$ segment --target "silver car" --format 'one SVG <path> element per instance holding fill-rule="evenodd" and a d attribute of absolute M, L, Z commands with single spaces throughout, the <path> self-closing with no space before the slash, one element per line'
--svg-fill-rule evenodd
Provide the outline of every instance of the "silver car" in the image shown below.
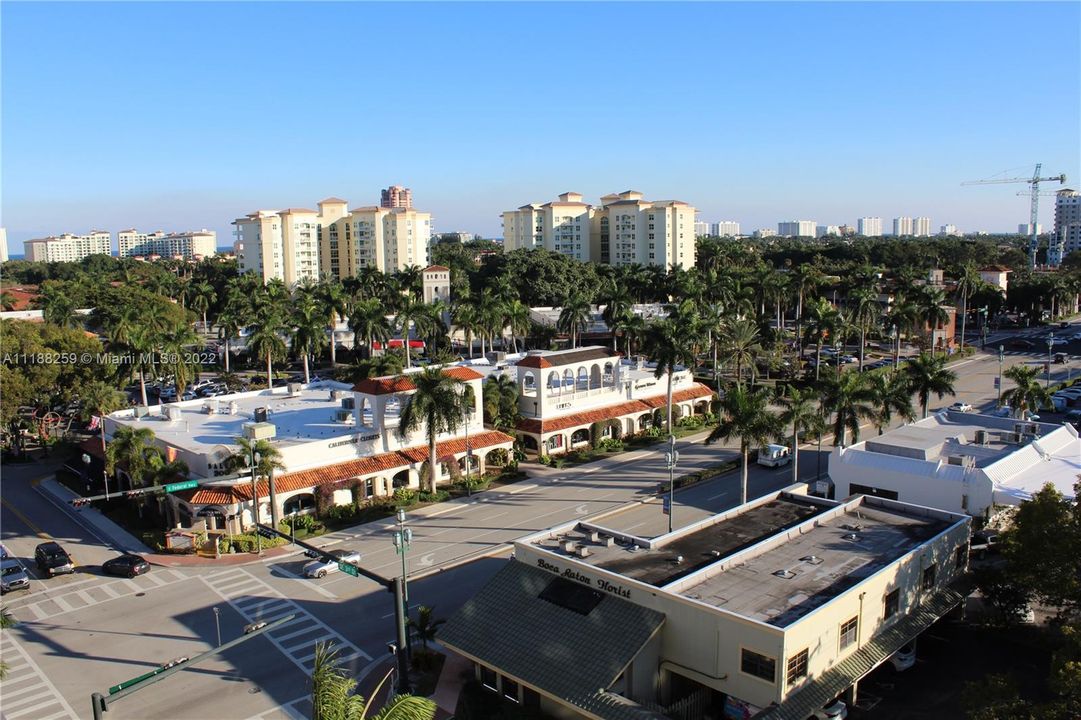
<path fill-rule="evenodd" d="M 327 554 L 337 559 L 334 561 L 326 561 L 323 559 L 314 560 L 304 565 L 303 571 L 305 576 L 311 578 L 320 578 L 324 577 L 329 573 L 339 571 L 338 563 L 342 562 L 354 565 L 359 565 L 361 559 L 361 555 L 358 551 L 340 549 L 328 552 Z"/>
<path fill-rule="evenodd" d="M 10 557 L 0 561 L 0 593 L 6 593 L 13 590 L 26 589 L 30 588 L 30 579 L 22 565 L 15 559 Z"/>

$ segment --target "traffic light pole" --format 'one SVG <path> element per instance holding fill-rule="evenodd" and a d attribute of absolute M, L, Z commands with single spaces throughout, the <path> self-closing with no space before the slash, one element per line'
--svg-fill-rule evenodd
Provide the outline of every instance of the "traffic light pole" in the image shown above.
<path fill-rule="evenodd" d="M 141 677 L 113 686 L 107 695 L 95 692 L 91 696 L 93 720 L 102 720 L 103 713 L 108 711 L 110 705 L 148 686 L 161 681 L 172 675 L 253 638 L 277 628 L 295 619 L 296 614 L 290 614 L 275 621 L 194 657 L 170 666 L 164 666 Z"/>

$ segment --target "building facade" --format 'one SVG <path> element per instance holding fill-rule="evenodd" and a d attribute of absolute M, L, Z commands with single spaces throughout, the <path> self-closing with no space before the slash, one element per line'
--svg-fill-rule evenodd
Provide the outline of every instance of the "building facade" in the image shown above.
<path fill-rule="evenodd" d="M 711 229 L 711 235 L 718 237 L 739 237 L 741 234 L 740 223 L 733 221 L 720 221 L 712 224 Z"/>
<path fill-rule="evenodd" d="M 361 268 L 370 267 L 385 273 L 393 273 L 410 266 L 427 264 L 431 233 L 430 215 L 408 208 L 363 207 L 351 210 L 346 220 L 350 226 L 347 241 L 350 245 L 354 264 L 347 276 L 356 275 Z"/>
<path fill-rule="evenodd" d="M 1061 250 L 1056 254 L 1060 256 L 1058 262 L 1068 253 L 1081 249 L 1081 193 L 1071 189 L 1063 189 L 1056 193 L 1053 240 Z"/>
<path fill-rule="evenodd" d="M 694 224 L 694 229 L 695 237 L 706 237 L 710 236 L 710 223 L 705 221 L 696 220 Z"/>
<path fill-rule="evenodd" d="M 411 189 L 397 185 L 393 185 L 381 191 L 380 207 L 387 208 L 413 208 L 413 203 Z"/>
<path fill-rule="evenodd" d="M 314 210 L 290 208 L 282 211 L 260 210 L 234 221 L 236 240 L 234 247 L 241 273 L 253 272 L 261 276 L 264 283 L 276 278 L 291 287 L 306 278 L 317 280 L 319 276 L 318 213 Z"/>
<path fill-rule="evenodd" d="M 505 250 L 544 248 L 579 260 L 615 265 L 641 264 L 648 265 L 693 267 L 695 260 L 695 208 L 680 200 L 645 201 L 641 192 L 626 191 L 601 197 L 601 206 L 595 207 L 582 201 L 582 194 L 569 192 L 561 194 L 556 202 L 525 205 L 502 214 Z"/>
<path fill-rule="evenodd" d="M 964 235 L 954 224 L 945 224 L 940 227 L 940 235 L 950 237 L 959 237 Z"/>
<path fill-rule="evenodd" d="M 1 227 L 0 227 L 0 263 L 6 262 L 9 258 L 9 254 L 7 242 L 6 229 Z"/>
<path fill-rule="evenodd" d="M 860 217 L 857 222 L 857 229 L 859 235 L 867 237 L 880 237 L 882 234 L 882 219 L 879 217 Z"/>
<path fill-rule="evenodd" d="M 134 229 L 127 229 L 118 232 L 118 257 L 144 257 L 155 256 L 188 260 L 196 260 L 216 254 L 217 249 L 216 231 L 206 230 L 167 234 L 161 231 L 149 233 L 140 232 Z"/>
<path fill-rule="evenodd" d="M 997 265 L 981 267 L 978 272 L 982 281 L 997 288 L 1004 297 L 1008 289 L 1008 276 L 1012 271 L 1009 267 Z"/>
<path fill-rule="evenodd" d="M 25 260 L 40 262 L 76 262 L 90 255 L 99 254 L 111 255 L 111 236 L 109 232 L 96 230 L 84 235 L 65 234 L 39 239 L 24 241 Z"/>
<path fill-rule="evenodd" d="M 842 234 L 842 230 L 841 226 L 831 225 L 816 225 L 815 237 L 820 238 L 829 236 L 840 237 Z"/>
<path fill-rule="evenodd" d="M 912 235 L 915 237 L 930 237 L 932 233 L 932 226 L 931 219 L 927 217 L 917 217 L 912 219 Z"/>
<path fill-rule="evenodd" d="M 893 236 L 898 237 L 905 237 L 912 236 L 913 232 L 913 221 L 911 217 L 898 217 L 893 219 Z"/>
<path fill-rule="evenodd" d="M 450 269 L 443 266 L 433 265 L 423 269 L 422 274 L 423 298 L 425 303 L 431 304 L 437 301 L 447 303 L 451 302 L 450 279 Z"/>
<path fill-rule="evenodd" d="M 817 223 L 812 220 L 799 220 L 795 221 L 778 222 L 778 227 L 777 234 L 781 236 L 792 237 L 805 237 L 812 238 L 816 236 Z"/>
<path fill-rule="evenodd" d="M 445 624 L 438 636 L 440 643 L 472 662 L 476 679 L 490 691 L 552 717 L 612 720 L 719 717 L 804 720 L 839 695 L 853 703 L 859 681 L 965 599 L 958 587 L 967 570 L 970 517 L 862 495 L 842 503 L 808 496 L 799 484 L 658 537 L 640 537 L 609 523 L 613 518 L 568 523 L 516 541 L 513 558 Z"/>

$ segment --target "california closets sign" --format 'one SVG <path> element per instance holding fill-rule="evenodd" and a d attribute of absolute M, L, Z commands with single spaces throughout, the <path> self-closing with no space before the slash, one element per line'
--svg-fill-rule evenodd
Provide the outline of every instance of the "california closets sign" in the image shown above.
<path fill-rule="evenodd" d="M 623 586 L 612 583 L 602 578 L 592 578 L 580 572 L 574 568 L 561 568 L 541 558 L 537 558 L 537 567 L 556 574 L 566 579 L 571 580 L 619 597 L 630 598 L 630 590 Z"/>
<path fill-rule="evenodd" d="M 328 444 L 327 449 L 363 442 L 375 440 L 379 438 L 379 434 L 371 434 L 373 435 L 355 436 L 349 439 L 335 442 Z"/>

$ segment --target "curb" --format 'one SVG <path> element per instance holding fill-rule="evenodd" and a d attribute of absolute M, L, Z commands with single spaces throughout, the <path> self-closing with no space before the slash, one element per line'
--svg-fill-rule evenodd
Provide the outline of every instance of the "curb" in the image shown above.
<path fill-rule="evenodd" d="M 150 554 L 150 549 L 143 543 L 126 531 L 123 533 L 132 537 L 130 541 L 123 538 L 117 539 L 97 525 L 88 520 L 70 506 L 49 487 L 44 480 L 55 480 L 55 474 L 39 479 L 33 483 L 34 490 L 63 512 L 68 517 L 83 528 L 103 544 L 120 552 L 132 552 L 140 554 Z M 102 516 L 107 521 L 115 525 L 112 521 Z M 130 549 L 124 546 L 131 545 Z"/>

